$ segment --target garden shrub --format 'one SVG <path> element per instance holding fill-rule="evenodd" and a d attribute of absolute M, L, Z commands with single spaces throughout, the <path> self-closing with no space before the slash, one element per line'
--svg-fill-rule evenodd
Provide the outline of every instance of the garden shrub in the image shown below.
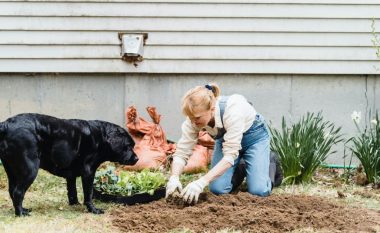
<path fill-rule="evenodd" d="M 361 129 L 359 125 L 360 119 L 360 114 L 353 112 L 352 118 L 360 134 L 351 138 L 347 141 L 352 141 L 353 146 L 349 146 L 351 151 L 360 161 L 364 169 L 367 178 L 369 183 L 376 183 L 380 182 L 380 133 L 379 114 L 377 110 L 373 117 L 370 110 L 369 115 L 370 123 L 365 125 L 364 130 Z"/>
<path fill-rule="evenodd" d="M 331 152 L 332 146 L 342 141 L 340 132 L 341 127 L 336 128 L 332 122 L 324 121 L 321 112 L 317 114 L 307 112 L 306 116 L 301 117 L 299 122 L 295 123 L 288 127 L 284 117 L 282 119 L 282 129 L 280 130 L 270 127 L 271 135 L 272 133 L 271 149 L 279 154 L 281 164 L 284 174 L 284 179 L 283 183 L 296 183 L 309 182 L 316 169 L 326 160 L 327 156 L 337 152 L 332 150 Z"/>

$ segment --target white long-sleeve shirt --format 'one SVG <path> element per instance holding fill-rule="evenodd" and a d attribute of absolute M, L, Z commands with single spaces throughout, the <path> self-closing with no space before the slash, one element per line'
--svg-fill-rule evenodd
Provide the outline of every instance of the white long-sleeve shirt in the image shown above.
<path fill-rule="evenodd" d="M 241 149 L 241 143 L 243 135 L 252 125 L 256 115 L 256 111 L 253 106 L 249 103 L 244 96 L 236 94 L 229 96 L 227 101 L 223 118 L 223 125 L 221 120 L 219 102 L 221 97 L 217 98 L 215 109 L 215 126 L 212 128 L 207 125 L 204 129 L 213 136 L 217 136 L 218 128 L 225 128 L 226 132 L 224 135 L 223 150 L 223 159 L 227 161 L 232 165 L 239 154 L 239 150 Z M 187 117 L 182 126 L 182 135 L 177 144 L 176 151 L 173 156 L 175 160 L 186 165 L 189 158 L 192 155 L 193 149 L 197 142 L 199 131 L 203 129 L 198 127 L 191 123 L 190 119 Z"/>

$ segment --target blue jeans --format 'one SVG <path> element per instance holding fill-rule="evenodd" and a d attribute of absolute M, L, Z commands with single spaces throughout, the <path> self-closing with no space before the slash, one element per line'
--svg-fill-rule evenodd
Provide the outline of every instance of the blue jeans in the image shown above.
<path fill-rule="evenodd" d="M 246 180 L 248 188 L 248 192 L 254 195 L 263 196 L 268 196 L 271 192 L 271 181 L 269 176 L 270 152 L 270 134 L 264 119 L 261 115 L 258 114 L 253 124 L 243 135 L 241 146 L 242 148 L 239 152 L 239 156 L 235 161 L 233 166 L 228 169 L 225 173 L 210 183 L 209 188 L 212 193 L 217 194 L 223 194 L 230 193 L 232 189 L 232 185 L 231 181 L 233 174 L 239 163 L 240 159 L 244 159 L 246 166 L 246 174 L 247 172 Z M 222 148 L 223 138 L 221 138 L 216 140 L 211 165 L 213 167 L 222 159 L 223 155 Z"/>

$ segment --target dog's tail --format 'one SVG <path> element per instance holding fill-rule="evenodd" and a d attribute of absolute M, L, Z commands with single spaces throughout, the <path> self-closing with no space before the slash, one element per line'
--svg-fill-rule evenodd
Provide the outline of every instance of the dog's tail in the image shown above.
<path fill-rule="evenodd" d="M 5 122 L 0 122 L 0 158 L 2 158 L 5 154 L 5 152 L 8 146 L 5 140 L 6 130 L 6 126 Z"/>
<path fill-rule="evenodd" d="M 1 136 L 5 135 L 6 130 L 6 126 L 5 122 L 0 122 L 0 140 L 2 137 Z"/>

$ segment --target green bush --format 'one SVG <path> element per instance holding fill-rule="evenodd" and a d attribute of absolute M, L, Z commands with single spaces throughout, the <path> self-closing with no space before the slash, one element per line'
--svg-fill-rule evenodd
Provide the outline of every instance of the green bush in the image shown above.
<path fill-rule="evenodd" d="M 332 122 L 324 121 L 321 113 L 316 114 L 312 113 L 308 113 L 300 119 L 300 121 L 288 127 L 283 116 L 282 121 L 282 130 L 278 130 L 270 127 L 271 135 L 272 133 L 271 149 L 279 154 L 281 164 L 284 174 L 284 183 L 296 183 L 309 182 L 311 179 L 316 169 L 324 162 L 328 155 L 337 152 L 335 151 L 331 151 L 332 146 L 337 143 L 342 141 L 340 131 L 342 127 L 336 128 Z"/>
<path fill-rule="evenodd" d="M 363 131 L 359 126 L 360 118 L 360 114 L 353 112 L 352 118 L 359 132 L 359 135 L 348 140 L 353 142 L 353 145 L 349 148 L 352 152 L 360 161 L 363 167 L 367 177 L 369 183 L 375 183 L 380 182 L 380 133 L 379 114 L 377 110 L 375 116 L 372 120 L 371 112 L 369 113 L 369 117 L 370 121 L 369 125 L 366 124 Z"/>

